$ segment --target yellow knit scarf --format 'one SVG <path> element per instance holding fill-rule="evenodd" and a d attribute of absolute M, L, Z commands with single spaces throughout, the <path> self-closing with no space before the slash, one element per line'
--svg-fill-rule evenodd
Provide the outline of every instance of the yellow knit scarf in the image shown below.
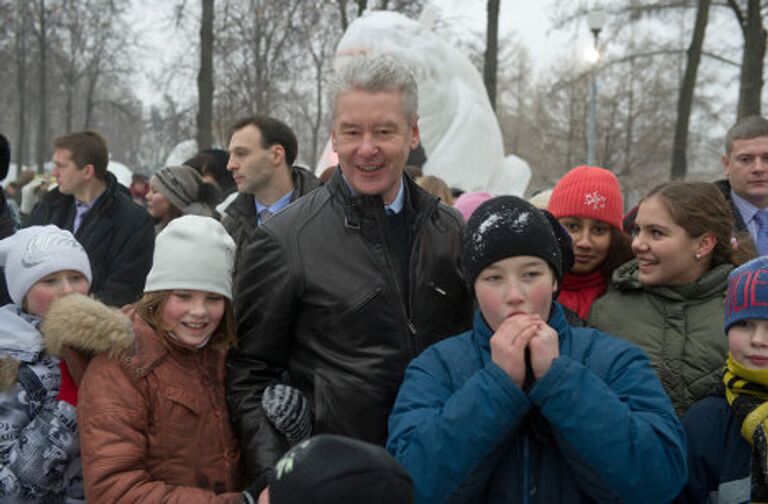
<path fill-rule="evenodd" d="M 735 416 L 741 423 L 741 435 L 752 445 L 751 482 L 751 503 L 768 503 L 768 370 L 759 370 L 746 368 L 733 358 L 729 352 L 723 379 L 726 390 L 726 398 Z"/>

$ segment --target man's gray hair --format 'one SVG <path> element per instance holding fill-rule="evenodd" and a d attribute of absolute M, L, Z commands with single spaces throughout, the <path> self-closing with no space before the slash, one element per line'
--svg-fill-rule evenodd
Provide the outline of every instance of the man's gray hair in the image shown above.
<path fill-rule="evenodd" d="M 329 84 L 331 108 L 335 116 L 337 98 L 343 93 L 355 90 L 374 92 L 392 90 L 401 91 L 404 112 L 410 125 L 414 123 L 418 110 L 418 92 L 417 85 L 414 75 L 408 67 L 389 55 L 368 52 L 361 55 L 351 57 L 336 71 Z"/>
<path fill-rule="evenodd" d="M 760 115 L 752 115 L 739 119 L 728 131 L 725 138 L 725 149 L 726 155 L 730 155 L 733 148 L 733 142 L 736 140 L 742 140 L 768 136 L 768 120 Z"/>

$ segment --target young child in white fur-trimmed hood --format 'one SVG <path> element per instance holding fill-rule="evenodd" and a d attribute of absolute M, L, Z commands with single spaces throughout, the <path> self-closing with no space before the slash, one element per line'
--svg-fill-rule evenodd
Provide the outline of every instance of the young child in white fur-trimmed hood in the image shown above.
<path fill-rule="evenodd" d="M 79 377 L 87 360 L 85 354 L 104 350 L 110 347 L 97 340 L 89 340 L 79 331 L 73 331 L 63 337 L 45 338 L 43 325 L 56 299 L 74 293 L 87 294 L 91 281 L 91 270 L 86 252 L 70 232 L 50 225 L 26 228 L 0 242 L 0 265 L 5 266 L 6 282 L 12 303 L 0 308 L 0 502 L 78 502 L 83 496 L 76 417 L 77 385 L 73 376 Z M 71 355 L 71 359 L 59 360 L 64 353 Z"/>

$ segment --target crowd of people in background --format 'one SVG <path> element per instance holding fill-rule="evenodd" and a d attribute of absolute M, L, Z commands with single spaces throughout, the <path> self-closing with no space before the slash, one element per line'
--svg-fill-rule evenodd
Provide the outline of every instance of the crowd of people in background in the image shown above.
<path fill-rule="evenodd" d="M 553 188 L 530 198 L 460 190 L 420 168 L 429 154 L 420 146 L 417 82 L 407 67 L 392 57 L 364 53 L 338 69 L 331 83 L 331 144 L 339 162 L 318 175 L 296 164 L 299 145 L 289 124 L 260 114 L 233 123 L 226 150 L 206 149 L 180 165 L 160 167 L 151 177 L 136 175 L 126 188 L 108 170 L 107 141 L 95 131 L 68 133 L 53 142 L 53 183 L 26 172 L 3 187 L 0 219 L 0 502 L 370 503 L 515 502 L 768 502 L 768 120 L 758 115 L 739 119 L 725 137 L 723 181 L 664 183 L 650 190 L 633 208 L 627 208 L 619 179 L 607 167 L 569 166 Z M 0 177 L 6 174 L 11 148 L 0 134 Z"/>

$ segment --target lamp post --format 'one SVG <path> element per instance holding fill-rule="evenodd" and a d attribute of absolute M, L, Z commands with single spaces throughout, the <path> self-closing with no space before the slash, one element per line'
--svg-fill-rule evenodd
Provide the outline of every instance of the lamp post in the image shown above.
<path fill-rule="evenodd" d="M 588 24 L 593 36 L 592 66 L 591 73 L 590 106 L 588 117 L 587 148 L 587 165 L 595 165 L 596 124 L 597 106 L 597 67 L 600 55 L 598 47 L 599 34 L 605 23 L 606 17 L 606 13 L 604 9 L 597 7 L 589 12 L 587 18 Z"/>

